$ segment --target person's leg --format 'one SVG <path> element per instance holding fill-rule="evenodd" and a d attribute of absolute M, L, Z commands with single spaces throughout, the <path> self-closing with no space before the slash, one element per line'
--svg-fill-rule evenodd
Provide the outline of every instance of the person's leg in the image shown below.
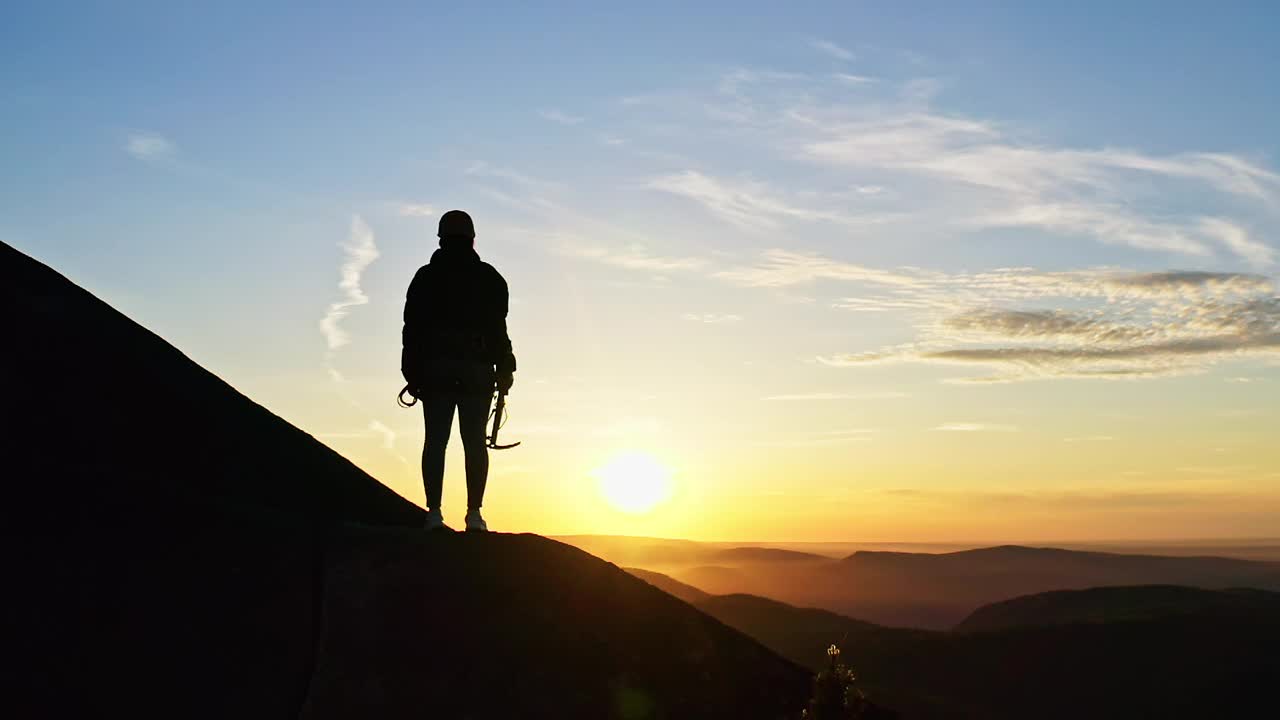
<path fill-rule="evenodd" d="M 486 442 L 486 422 L 489 415 L 492 395 L 486 394 L 469 394 L 458 399 L 459 428 L 465 452 L 466 477 L 468 496 L 468 510 L 478 510 L 482 505 L 486 486 L 489 463 Z"/>
<path fill-rule="evenodd" d="M 421 399 L 425 423 L 425 439 L 422 457 L 422 471 L 428 509 L 439 509 L 441 501 L 446 450 L 451 432 L 456 401 L 452 394 L 443 392 L 434 392 Z"/>

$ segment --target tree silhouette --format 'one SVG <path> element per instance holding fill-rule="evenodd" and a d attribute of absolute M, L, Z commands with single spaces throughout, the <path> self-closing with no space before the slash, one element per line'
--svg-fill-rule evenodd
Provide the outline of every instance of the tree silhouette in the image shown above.
<path fill-rule="evenodd" d="M 808 706 L 801 716 L 806 720 L 851 720 L 869 718 L 870 705 L 861 692 L 855 685 L 856 677 L 851 669 L 839 661 L 841 650 L 833 643 L 827 650 L 829 661 L 828 667 L 819 673 L 814 680 L 813 694 Z"/>

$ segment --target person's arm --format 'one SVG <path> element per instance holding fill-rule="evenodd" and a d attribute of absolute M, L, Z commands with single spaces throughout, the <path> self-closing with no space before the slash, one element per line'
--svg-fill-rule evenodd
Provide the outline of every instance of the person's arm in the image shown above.
<path fill-rule="evenodd" d="M 424 365 L 424 343 L 425 337 L 424 326 L 428 309 L 424 306 L 426 301 L 427 279 L 425 266 L 417 271 L 411 283 L 407 293 L 403 316 L 401 369 L 402 375 L 412 391 L 418 390 L 423 380 L 422 376 Z"/>
<path fill-rule="evenodd" d="M 509 306 L 509 291 L 505 280 L 495 269 L 494 274 L 496 279 L 494 291 L 495 312 L 494 323 L 491 335 L 494 351 L 493 355 L 499 388 L 504 391 L 509 390 L 513 382 L 513 376 L 517 366 L 506 322 Z"/>

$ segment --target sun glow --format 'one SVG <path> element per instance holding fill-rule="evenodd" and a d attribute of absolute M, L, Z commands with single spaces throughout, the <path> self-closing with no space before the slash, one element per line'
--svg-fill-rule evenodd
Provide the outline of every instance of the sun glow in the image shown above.
<path fill-rule="evenodd" d="M 671 471 L 650 454 L 632 451 L 619 454 L 593 473 L 599 482 L 601 494 L 610 505 L 621 511 L 636 514 L 648 512 L 669 498 L 672 492 Z"/>

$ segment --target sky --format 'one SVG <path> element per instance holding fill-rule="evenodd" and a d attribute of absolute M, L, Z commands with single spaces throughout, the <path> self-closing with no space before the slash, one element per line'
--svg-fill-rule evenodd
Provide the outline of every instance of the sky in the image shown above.
<path fill-rule="evenodd" d="M 773 541 L 1050 541 L 1274 536 L 1280 521 L 1280 82 L 1279 12 L 1272 3 L 693 3 L 604 4 L 259 3 L 15 3 L 0 31 L 0 239 L 48 263 L 165 338 L 243 392 L 332 447 L 419 505 L 422 416 L 397 407 L 400 315 L 408 282 L 433 251 L 439 214 L 460 207 L 475 218 L 478 251 L 511 286 L 510 331 L 520 366 L 502 439 L 524 444 L 494 455 L 485 511 L 491 527 L 504 530 Z M 465 504 L 460 443 L 453 439 L 443 509 L 455 525 Z M 631 481 L 649 508 L 639 513 L 616 496 Z"/>

